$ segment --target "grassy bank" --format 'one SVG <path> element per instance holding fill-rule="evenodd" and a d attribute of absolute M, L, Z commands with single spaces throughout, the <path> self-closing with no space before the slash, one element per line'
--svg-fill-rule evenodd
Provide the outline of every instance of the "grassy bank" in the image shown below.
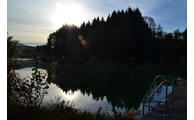
<path fill-rule="evenodd" d="M 73 104 L 68 103 L 70 102 L 60 101 L 59 99 L 55 99 L 57 100 L 46 102 L 39 106 L 35 106 L 27 107 L 21 104 L 17 104 L 13 99 L 11 103 L 9 103 L 8 114 L 8 119 L 11 120 L 134 120 L 134 113 L 122 115 L 119 113 L 114 112 L 114 116 L 109 116 L 111 115 L 101 113 L 101 108 L 100 108 L 94 113 L 90 112 L 89 110 L 85 110 L 77 109 L 73 108 Z"/>

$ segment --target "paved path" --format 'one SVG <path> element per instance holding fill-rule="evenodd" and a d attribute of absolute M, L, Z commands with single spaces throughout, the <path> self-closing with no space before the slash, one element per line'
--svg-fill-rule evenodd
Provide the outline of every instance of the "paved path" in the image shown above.
<path fill-rule="evenodd" d="M 140 119 L 138 120 L 187 120 L 187 80 L 185 80 L 180 86 L 175 89 L 174 94 L 174 107 L 173 109 L 169 109 L 168 114 L 170 115 L 166 117 L 164 117 L 162 115 L 162 113 L 156 112 L 156 111 L 152 113 L 148 113 Z"/>

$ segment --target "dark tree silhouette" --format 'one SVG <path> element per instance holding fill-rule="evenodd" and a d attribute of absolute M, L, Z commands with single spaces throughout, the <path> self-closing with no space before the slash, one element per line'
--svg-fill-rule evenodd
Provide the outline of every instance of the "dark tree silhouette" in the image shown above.
<path fill-rule="evenodd" d="M 106 61 L 113 61 L 119 63 L 127 63 L 129 64 L 134 63 L 134 59 L 138 64 L 146 65 L 148 60 L 152 64 L 161 64 L 161 58 L 163 59 L 162 61 L 163 65 L 179 65 L 181 61 L 179 57 L 186 56 L 186 31 L 183 32 L 183 33 L 177 30 L 173 33 L 165 33 L 160 24 L 157 27 L 153 18 L 147 16 L 143 17 L 139 9 L 137 8 L 132 10 L 130 7 L 125 11 L 124 10 L 118 11 L 114 11 L 109 15 L 108 15 L 106 22 L 102 16 L 101 20 L 100 17 L 94 18 L 92 22 L 83 22 L 79 28 L 75 26 L 65 25 L 49 35 L 47 44 L 48 54 L 58 59 L 65 58 L 65 62 L 74 61 L 73 63 L 77 62 L 81 57 L 83 61 L 88 62 L 90 61 L 90 58 L 97 58 L 102 64 Z M 133 59 L 133 63 L 129 58 Z"/>

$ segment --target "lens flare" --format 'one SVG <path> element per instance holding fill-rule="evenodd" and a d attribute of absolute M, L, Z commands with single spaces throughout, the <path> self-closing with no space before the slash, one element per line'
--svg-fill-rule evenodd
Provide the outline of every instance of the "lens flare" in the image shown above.
<path fill-rule="evenodd" d="M 81 40 L 83 40 L 83 36 L 82 35 L 78 35 L 78 39 Z"/>
<path fill-rule="evenodd" d="M 82 35 L 78 35 L 78 39 L 80 40 L 82 45 L 85 46 L 87 44 L 86 39 L 85 41 Z"/>
<path fill-rule="evenodd" d="M 85 46 L 87 44 L 86 40 L 81 40 L 81 44 Z"/>

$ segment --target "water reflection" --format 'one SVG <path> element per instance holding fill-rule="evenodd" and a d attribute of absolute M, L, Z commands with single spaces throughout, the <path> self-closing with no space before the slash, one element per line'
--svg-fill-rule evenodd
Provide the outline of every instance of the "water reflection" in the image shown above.
<path fill-rule="evenodd" d="M 58 72 L 57 70 L 56 75 L 57 79 L 54 83 L 58 85 L 64 91 L 69 91 L 70 89 L 73 91 L 77 91 L 75 90 L 80 89 L 83 94 L 84 95 L 88 95 L 89 97 L 92 93 L 94 101 L 95 100 L 102 100 L 105 95 L 107 99 L 113 106 L 116 106 L 125 107 L 125 106 L 138 108 L 138 106 L 142 99 L 145 93 L 139 92 L 138 88 L 139 89 L 144 89 L 144 83 L 147 84 L 147 82 L 143 81 L 141 86 L 140 82 L 137 77 L 136 73 L 130 75 L 129 73 L 124 72 L 120 72 L 116 70 L 110 70 L 110 71 L 102 69 L 100 70 L 95 69 L 75 68 L 66 69 L 64 68 L 58 68 Z M 137 80 L 131 80 L 135 78 Z"/>
<path fill-rule="evenodd" d="M 103 113 L 107 113 L 111 115 L 113 115 L 113 112 L 111 112 L 111 109 L 114 107 L 108 102 L 106 97 L 103 97 L 103 99 L 97 100 L 94 99 L 92 95 L 93 94 L 84 94 L 79 90 L 74 91 L 74 92 L 70 90 L 66 92 L 65 92 L 55 84 L 51 83 L 49 88 L 48 91 L 48 95 L 45 96 L 45 101 L 47 101 L 53 99 L 53 100 L 60 97 L 62 101 L 63 100 L 68 101 L 73 104 L 74 107 L 83 110 L 88 110 L 92 112 L 96 112 L 99 108 L 100 107 L 103 109 L 101 110 Z M 124 113 L 125 111 L 125 109 L 124 108 L 116 107 L 116 110 L 121 112 Z"/>
<path fill-rule="evenodd" d="M 71 66 L 67 66 L 65 67 L 57 67 L 55 71 L 55 79 L 50 85 L 48 91 L 49 95 L 45 96 L 45 100 L 54 99 L 57 97 L 61 97 L 61 99 L 72 102 L 75 108 L 85 109 L 89 109 L 91 111 L 96 112 L 101 106 L 102 110 L 101 111 L 105 113 L 113 114 L 113 108 L 117 111 L 124 113 L 128 109 L 132 108 L 137 110 L 137 109 L 141 110 L 141 103 L 155 76 L 161 74 L 167 77 L 167 79 L 172 80 L 176 86 L 180 84 L 183 79 L 186 79 L 186 70 L 158 69 L 147 69 L 117 68 L 92 67 Z M 21 76 L 30 76 L 31 72 L 31 68 L 25 68 L 17 71 L 21 73 Z M 161 87 L 161 90 L 155 96 L 160 96 L 163 92 Z"/>
<path fill-rule="evenodd" d="M 70 90 L 71 91 L 63 92 L 63 96 L 67 99 L 70 100 L 72 100 L 76 99 L 78 92 L 79 92 L 81 91 L 76 91 L 74 92 Z"/>
<path fill-rule="evenodd" d="M 110 103 L 109 104 L 105 96 L 104 99 L 100 100 L 94 100 L 92 95 L 90 94 L 91 95 L 86 95 L 85 93 L 85 95 L 79 90 L 77 90 L 73 92 L 71 90 L 66 92 L 65 92 L 60 88 L 56 86 L 57 85 L 52 83 L 49 88 L 48 91 L 49 94 L 45 96 L 45 101 L 47 101 L 51 99 L 56 99 L 56 97 L 61 97 L 61 100 L 70 101 L 68 102 L 72 103 L 75 108 L 78 108 L 83 110 L 85 109 L 89 110 L 93 112 L 96 112 L 99 107 L 102 107 L 104 112 L 109 112 L 112 107 Z"/>

